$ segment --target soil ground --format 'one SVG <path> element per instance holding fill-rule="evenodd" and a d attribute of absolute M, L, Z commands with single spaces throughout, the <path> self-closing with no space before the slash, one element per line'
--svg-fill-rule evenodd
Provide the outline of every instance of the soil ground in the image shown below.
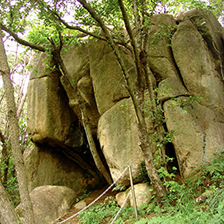
<path fill-rule="evenodd" d="M 109 187 L 107 186 L 101 189 L 97 190 L 96 190 L 93 192 L 87 197 L 81 200 L 84 201 L 85 201 L 87 205 L 91 203 L 93 201 Z M 75 208 L 76 203 L 74 203 L 71 208 L 66 215 L 59 219 L 58 222 L 59 223 L 67 219 L 78 212 L 79 212 L 79 210 Z M 109 196 L 115 196 L 117 192 L 110 189 L 107 193 L 100 198 L 95 204 L 100 204 L 98 203 L 104 202 L 105 198 L 107 198 Z M 79 222 L 79 220 L 77 216 L 73 218 L 72 218 L 65 222 L 65 223 L 74 224 L 78 224 Z"/>

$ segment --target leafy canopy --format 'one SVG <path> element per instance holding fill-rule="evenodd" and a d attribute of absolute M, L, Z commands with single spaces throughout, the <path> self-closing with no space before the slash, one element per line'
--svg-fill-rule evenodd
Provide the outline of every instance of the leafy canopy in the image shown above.
<path fill-rule="evenodd" d="M 62 34 L 64 43 L 69 44 L 78 42 L 78 38 L 81 34 L 83 30 L 97 35 L 101 35 L 101 30 L 95 20 L 90 15 L 81 5 L 78 1 L 62 0 L 39 0 L 35 1 L 21 0 L 13 0 L 9 1 L 0 1 L 0 22 L 13 32 L 14 32 L 21 36 L 25 37 L 32 43 L 46 47 L 47 51 L 52 45 L 53 40 L 56 46 L 60 43 L 58 32 Z M 202 9 L 209 9 L 218 17 L 223 15 L 224 7 L 221 0 L 213 0 L 209 1 L 203 0 L 164 0 L 160 1 L 144 0 L 136 0 L 138 7 L 138 16 L 142 22 L 142 26 L 147 26 L 150 22 L 150 16 L 154 14 L 163 13 L 175 13 L 182 10 L 188 10 L 193 8 Z M 89 0 L 88 2 L 96 11 L 101 17 L 104 22 L 111 31 L 115 33 L 113 38 L 121 38 L 117 34 L 123 29 L 124 25 L 121 12 L 117 0 Z M 133 4 L 134 0 L 123 0 L 129 19 L 131 24 L 135 24 L 135 15 Z"/>

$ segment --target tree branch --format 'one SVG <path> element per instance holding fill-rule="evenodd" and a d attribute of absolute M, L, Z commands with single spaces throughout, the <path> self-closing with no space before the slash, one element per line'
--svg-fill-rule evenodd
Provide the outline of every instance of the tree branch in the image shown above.
<path fill-rule="evenodd" d="M 52 10 L 49 9 L 52 14 L 53 16 L 54 14 L 55 19 L 62 23 L 66 28 L 79 31 L 83 33 L 96 38 L 101 40 L 106 41 L 106 38 L 103 37 L 95 34 L 79 27 L 80 26 L 74 26 L 70 25 L 60 17 L 57 13 L 52 11 Z"/>
<path fill-rule="evenodd" d="M 139 6 L 139 4 L 137 0 L 134 0 L 133 3 L 134 15 L 135 23 L 135 27 L 137 30 L 137 35 L 136 33 L 137 39 L 138 48 L 141 49 L 142 45 L 142 43 L 141 38 L 142 40 L 140 33 L 141 35 L 141 22 L 138 8 Z"/>
<path fill-rule="evenodd" d="M 91 36 L 100 40 L 107 41 L 107 39 L 106 38 L 99 35 L 97 35 L 93 33 L 81 28 L 78 26 L 74 26 L 70 25 L 64 20 L 59 16 L 57 12 L 53 11 L 48 7 L 47 8 L 52 14 L 55 19 L 60 22 L 67 28 L 72 30 L 76 30 L 81 32 L 87 35 Z M 118 41 L 117 43 L 120 45 L 124 46 L 125 47 L 130 50 L 131 50 L 130 47 L 129 48 L 125 42 Z"/>
<path fill-rule="evenodd" d="M 131 44 L 133 48 L 134 52 L 134 55 L 136 67 L 137 73 L 138 87 L 141 94 L 143 91 L 143 76 L 142 74 L 140 61 L 139 54 L 136 41 L 135 40 L 132 30 L 130 25 L 128 16 L 124 5 L 122 0 L 118 0 L 118 1 L 122 14 L 126 29 L 130 38 Z M 139 29 L 139 27 L 136 28 Z"/>
<path fill-rule="evenodd" d="M 42 51 L 40 52 L 45 52 L 46 50 L 47 49 L 43 47 L 29 42 L 22 39 L 16 34 L 12 31 L 6 27 L 6 26 L 1 23 L 0 24 L 0 28 L 12 36 L 16 41 L 22 45 L 29 47 L 35 50 Z"/>

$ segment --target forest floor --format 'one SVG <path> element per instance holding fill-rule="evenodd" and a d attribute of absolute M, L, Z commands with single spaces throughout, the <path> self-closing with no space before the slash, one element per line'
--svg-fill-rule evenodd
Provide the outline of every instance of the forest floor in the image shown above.
<path fill-rule="evenodd" d="M 88 205 L 93 201 L 101 194 L 106 190 L 108 186 L 105 187 L 94 191 L 87 197 L 81 200 L 82 201 L 83 201 Z M 75 206 L 78 202 L 77 203 L 75 202 L 70 209 L 66 215 L 59 219 L 58 223 L 59 223 L 67 219 L 75 214 L 81 210 L 75 208 Z M 112 191 L 111 188 L 107 193 L 102 196 L 95 204 L 98 204 L 104 202 L 106 197 L 112 196 L 114 196 L 118 193 L 116 191 Z M 65 222 L 65 224 L 78 224 L 79 222 L 79 220 L 77 216 L 73 218 L 72 218 Z"/>

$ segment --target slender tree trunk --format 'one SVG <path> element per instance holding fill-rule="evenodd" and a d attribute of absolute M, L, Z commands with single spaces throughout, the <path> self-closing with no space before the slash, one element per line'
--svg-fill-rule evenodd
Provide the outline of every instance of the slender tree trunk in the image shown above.
<path fill-rule="evenodd" d="M 5 51 L 2 39 L 2 31 L 0 31 L 0 71 L 3 79 L 3 83 L 6 96 L 7 105 L 10 130 L 10 135 L 12 150 L 15 166 L 17 177 L 19 188 L 21 202 L 24 214 L 25 222 L 27 224 L 34 224 L 34 218 L 31 200 L 30 200 L 28 188 L 28 182 L 22 154 L 20 147 L 19 140 L 19 129 L 15 103 L 14 92 L 13 86 L 10 77 L 10 72 Z"/>
<path fill-rule="evenodd" d="M 0 129 L 0 140 L 2 143 L 2 153 L 1 164 L 3 167 L 3 174 L 1 174 L 0 173 L 0 177 L 1 179 L 1 175 L 3 175 L 3 184 L 6 185 L 7 183 L 8 170 L 9 162 L 9 152 L 8 154 L 9 148 L 11 146 L 7 146 L 6 138 L 5 137 L 1 131 Z"/>
<path fill-rule="evenodd" d="M 92 133 L 90 127 L 86 111 L 86 107 L 79 93 L 77 94 L 79 95 L 78 97 L 79 105 L 81 110 L 83 123 L 84 128 L 87 138 L 92 156 L 93 156 L 96 166 L 100 172 L 104 177 L 110 186 L 113 182 L 109 172 L 108 171 L 104 165 L 100 157 L 95 144 Z"/>
<path fill-rule="evenodd" d="M 23 109 L 27 96 L 27 92 L 23 95 L 22 96 L 18 106 L 17 113 L 17 118 L 19 119 L 21 116 Z"/>
<path fill-rule="evenodd" d="M 12 205 L 9 200 L 6 191 L 3 186 L 1 180 L 0 181 L 0 214 L 0 223 L 5 224 L 15 224 L 19 223 L 19 220 Z"/>
<path fill-rule="evenodd" d="M 137 77 L 142 77 L 138 79 L 143 81 L 137 83 L 140 85 L 139 90 L 140 92 L 137 91 L 138 96 L 142 96 L 142 99 L 137 101 L 139 105 L 139 106 L 142 110 L 144 107 L 144 91 L 143 78 L 145 75 L 145 79 L 146 85 L 148 89 L 149 94 L 149 98 L 151 101 L 152 106 L 153 110 L 152 109 L 153 116 L 158 113 L 157 111 L 156 102 L 152 86 L 149 81 L 148 76 L 148 72 L 149 68 L 147 59 L 147 55 L 142 47 L 141 41 L 139 36 L 141 33 L 141 24 L 138 9 L 138 2 L 137 0 L 133 0 L 134 11 L 135 17 L 135 22 L 138 35 L 134 36 L 133 32 L 131 28 L 127 13 L 124 5 L 122 0 L 118 0 L 119 5 L 122 12 L 124 23 L 125 21 L 125 26 L 130 38 L 131 42 L 131 44 L 134 50 L 134 54 L 135 62 L 137 70 Z M 147 131 L 146 124 L 144 121 L 140 126 L 141 131 L 141 135 L 148 135 Z M 160 127 L 154 125 L 154 132 L 156 132 L 160 140 L 162 139 Z M 163 148 L 158 150 L 163 151 L 160 154 L 163 160 L 164 166 L 165 164 L 165 156 Z M 153 148 L 154 144 L 149 145 L 150 149 L 151 153 Z M 153 162 L 151 169 L 156 169 Z M 144 140 L 149 142 L 150 144 L 150 142 L 148 138 Z M 143 146 L 148 144 L 146 141 L 144 145 L 142 142 Z M 138 98 L 140 97 L 135 97 Z"/>
<path fill-rule="evenodd" d="M 138 49 L 141 49 L 142 48 L 142 44 L 141 29 L 142 29 L 141 25 L 141 21 L 139 13 L 139 0 L 133 0 L 134 17 L 135 21 L 135 27 L 137 34 L 136 33 L 137 45 Z"/>
<path fill-rule="evenodd" d="M 137 92 L 140 103 L 140 105 L 143 101 L 144 97 L 144 78 L 142 70 L 140 61 L 139 52 L 137 44 L 138 38 L 136 38 L 134 37 L 129 20 L 126 12 L 125 7 L 122 0 L 118 0 L 119 5 L 123 16 L 123 20 L 130 39 L 133 50 L 134 57 L 136 70 L 137 74 L 137 86 L 138 90 Z M 137 2 L 135 1 L 134 7 L 137 18 L 136 19 L 136 24 L 139 26 L 140 26 L 138 10 L 137 9 Z M 140 29 L 140 28 L 141 27 L 136 27 L 138 31 Z M 137 41 L 135 40 L 137 39 Z"/>

